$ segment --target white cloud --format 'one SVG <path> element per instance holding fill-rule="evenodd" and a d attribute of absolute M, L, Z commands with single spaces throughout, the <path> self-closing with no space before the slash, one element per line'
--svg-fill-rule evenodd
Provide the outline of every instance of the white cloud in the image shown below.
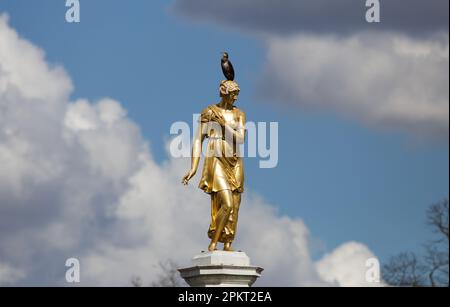
<path fill-rule="evenodd" d="M 15 268 L 13 268 L 6 264 L 0 262 L 0 286 L 10 285 L 13 284 L 18 281 L 24 277 L 24 273 L 20 270 Z"/>
<path fill-rule="evenodd" d="M 10 31 L 7 25 L 8 17 L 4 14 L 0 21 L 0 43 L 1 49 L 0 56 L 1 68 L 0 89 L 10 88 L 12 90 L 16 89 L 27 99 L 41 99 L 54 108 L 53 104 L 64 100 L 72 88 L 71 82 L 67 75 L 61 67 L 51 67 L 44 61 L 44 52 L 26 40 L 20 39 L 15 31 Z"/>
<path fill-rule="evenodd" d="M 365 287 L 378 286 L 383 286 L 383 282 L 370 282 L 370 280 L 366 280 L 366 273 L 369 268 L 373 268 L 377 271 L 373 274 L 378 274 L 379 272 L 377 268 L 372 265 L 374 264 L 366 261 L 369 259 L 376 259 L 373 253 L 363 244 L 355 242 L 349 242 L 344 244 L 343 244 L 330 253 L 324 256 L 317 264 L 317 269 L 320 275 L 325 281 L 346 287 L 365 286 Z"/>
<path fill-rule="evenodd" d="M 269 40 L 266 70 L 260 88 L 266 99 L 273 98 L 288 105 L 305 109 L 322 110 L 333 110 L 344 116 L 349 117 L 368 125 L 383 129 L 401 130 L 420 137 L 435 138 L 448 142 L 449 124 L 449 41 L 448 32 L 429 39 L 414 39 L 400 34 L 371 32 L 356 34 L 348 37 L 299 35 L 291 38 L 273 38 Z"/>
<path fill-rule="evenodd" d="M 64 284 L 65 260 L 72 257 L 79 258 L 81 266 L 81 280 L 83 285 L 129 285 L 132 275 L 141 275 L 146 284 L 159 273 L 158 262 L 170 259 L 186 265 L 192 256 L 207 246 L 206 230 L 209 222 L 209 198 L 193 185 L 184 188 L 179 180 L 189 166 L 189 160 L 170 160 L 158 165 L 152 157 L 147 143 L 142 137 L 136 124 L 126 117 L 126 112 L 119 103 L 109 98 L 93 103 L 86 100 L 68 101 L 71 90 L 71 80 L 61 67 L 49 67 L 42 51 L 20 37 L 10 28 L 4 15 L 0 16 L 0 148 L 0 282 L 9 284 L 44 285 Z M 279 216 L 273 207 L 260 198 L 247 192 L 243 201 L 237 247 L 245 250 L 256 264 L 264 267 L 265 271 L 258 285 L 325 285 L 310 257 L 308 245 L 309 231 L 300 219 Z M 350 262 L 345 265 L 350 270 L 360 270 Z"/>

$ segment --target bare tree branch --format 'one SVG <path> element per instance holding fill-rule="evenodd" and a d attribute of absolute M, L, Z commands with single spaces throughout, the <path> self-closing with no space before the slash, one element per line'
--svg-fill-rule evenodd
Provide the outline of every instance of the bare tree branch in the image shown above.
<path fill-rule="evenodd" d="M 448 271 L 449 263 L 448 246 L 446 252 L 445 250 L 441 250 L 433 244 L 428 244 L 426 247 L 426 253 L 424 259 L 425 266 L 427 267 L 430 284 L 432 287 L 439 286 L 448 285 Z"/>
<path fill-rule="evenodd" d="M 154 280 L 149 286 L 156 287 L 179 287 L 188 285 L 181 279 L 177 269 L 177 264 L 170 259 L 164 262 L 159 262 L 158 264 L 162 272 L 162 273 L 157 276 L 155 282 Z M 135 287 L 143 287 L 143 282 L 141 276 L 133 276 L 131 279 L 131 284 Z"/>
<path fill-rule="evenodd" d="M 404 287 L 408 286 L 419 287 L 427 285 L 425 284 L 426 277 L 425 268 L 419 264 L 415 254 L 411 253 L 400 253 L 399 255 L 395 256 L 390 259 L 389 263 L 383 266 L 383 277 L 384 281 L 393 286 L 397 286 Z"/>
<path fill-rule="evenodd" d="M 167 260 L 166 262 L 160 262 L 159 265 L 163 273 L 159 275 L 157 281 L 152 282 L 151 286 L 156 287 L 179 287 L 183 285 L 183 282 L 180 277 L 177 268 L 178 267 L 176 263 L 171 260 Z"/>
<path fill-rule="evenodd" d="M 133 276 L 131 279 L 131 283 L 133 287 L 142 287 L 143 283 L 141 277 L 137 276 Z"/>
<path fill-rule="evenodd" d="M 431 205 L 427 212 L 427 222 L 432 228 L 435 233 L 442 234 L 448 243 L 449 237 L 449 215 L 448 198 L 442 201 Z"/>
<path fill-rule="evenodd" d="M 449 217 L 448 198 L 430 206 L 426 213 L 427 223 L 439 238 L 429 241 L 425 246 L 425 253 L 421 260 L 413 253 L 402 253 L 391 258 L 389 262 L 383 266 L 383 279 L 389 284 L 395 286 L 427 286 L 436 287 L 449 286 L 449 243 L 448 239 L 449 229 Z"/>

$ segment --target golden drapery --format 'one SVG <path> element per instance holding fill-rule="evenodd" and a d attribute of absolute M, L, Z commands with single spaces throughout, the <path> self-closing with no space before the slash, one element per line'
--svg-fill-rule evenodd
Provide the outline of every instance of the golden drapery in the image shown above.
<path fill-rule="evenodd" d="M 242 159 L 239 155 L 236 144 L 227 142 L 223 137 L 222 131 L 217 131 L 218 129 L 207 127 L 209 123 L 215 122 L 218 117 L 226 123 L 227 123 L 220 110 L 216 105 L 211 105 L 204 110 L 200 117 L 200 122 L 206 124 L 207 129 L 205 133 L 208 138 L 208 142 L 204 161 L 204 165 L 201 179 L 198 187 L 211 195 L 211 221 L 208 233 L 209 238 L 213 238 L 215 231 L 217 214 L 221 206 L 221 200 L 217 192 L 224 190 L 229 190 L 234 194 L 244 192 L 244 177 Z M 235 196 L 233 196 L 233 207 L 226 225 L 218 241 L 225 243 L 233 241 L 236 231 L 237 221 L 240 201 L 235 201 Z M 218 127 L 217 124 L 212 127 Z"/>

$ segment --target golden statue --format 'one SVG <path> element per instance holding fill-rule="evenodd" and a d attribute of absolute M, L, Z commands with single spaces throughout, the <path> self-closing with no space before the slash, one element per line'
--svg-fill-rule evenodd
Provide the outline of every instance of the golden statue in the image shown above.
<path fill-rule="evenodd" d="M 238 145 L 244 143 L 245 137 L 245 113 L 234 105 L 240 90 L 238 84 L 230 79 L 220 82 L 220 102 L 209 106 L 203 110 L 199 118 L 199 128 L 193 142 L 191 168 L 181 181 L 186 185 L 191 178 L 195 175 L 198 168 L 202 146 L 205 136 L 208 140 L 201 180 L 198 187 L 211 195 L 211 221 L 207 236 L 212 240 L 207 250 L 211 251 L 215 250 L 218 242 L 224 243 L 224 251 L 234 251 L 231 247 L 236 232 L 238 216 L 241 199 L 241 194 L 244 190 L 244 179 L 242 158 L 240 157 Z"/>

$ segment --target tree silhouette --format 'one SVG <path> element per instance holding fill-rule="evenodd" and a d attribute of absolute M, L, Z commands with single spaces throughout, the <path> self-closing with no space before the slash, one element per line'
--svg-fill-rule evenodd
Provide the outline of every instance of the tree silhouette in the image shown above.
<path fill-rule="evenodd" d="M 404 252 L 392 257 L 388 263 L 384 265 L 382 273 L 384 281 L 393 286 L 426 287 L 449 287 L 449 215 L 448 198 L 430 206 L 426 213 L 427 224 L 429 225 L 436 237 L 435 239 L 430 241 L 425 244 L 424 256 L 420 257 L 413 253 L 408 252 Z"/>
<path fill-rule="evenodd" d="M 158 264 L 162 272 L 162 273 L 158 275 L 154 281 L 149 285 L 152 287 L 181 287 L 187 285 L 181 278 L 178 272 L 178 265 L 173 261 L 169 259 L 163 262 L 159 262 Z M 141 277 L 136 275 L 131 278 L 131 282 L 132 286 L 137 287 L 142 287 L 144 283 Z"/>

